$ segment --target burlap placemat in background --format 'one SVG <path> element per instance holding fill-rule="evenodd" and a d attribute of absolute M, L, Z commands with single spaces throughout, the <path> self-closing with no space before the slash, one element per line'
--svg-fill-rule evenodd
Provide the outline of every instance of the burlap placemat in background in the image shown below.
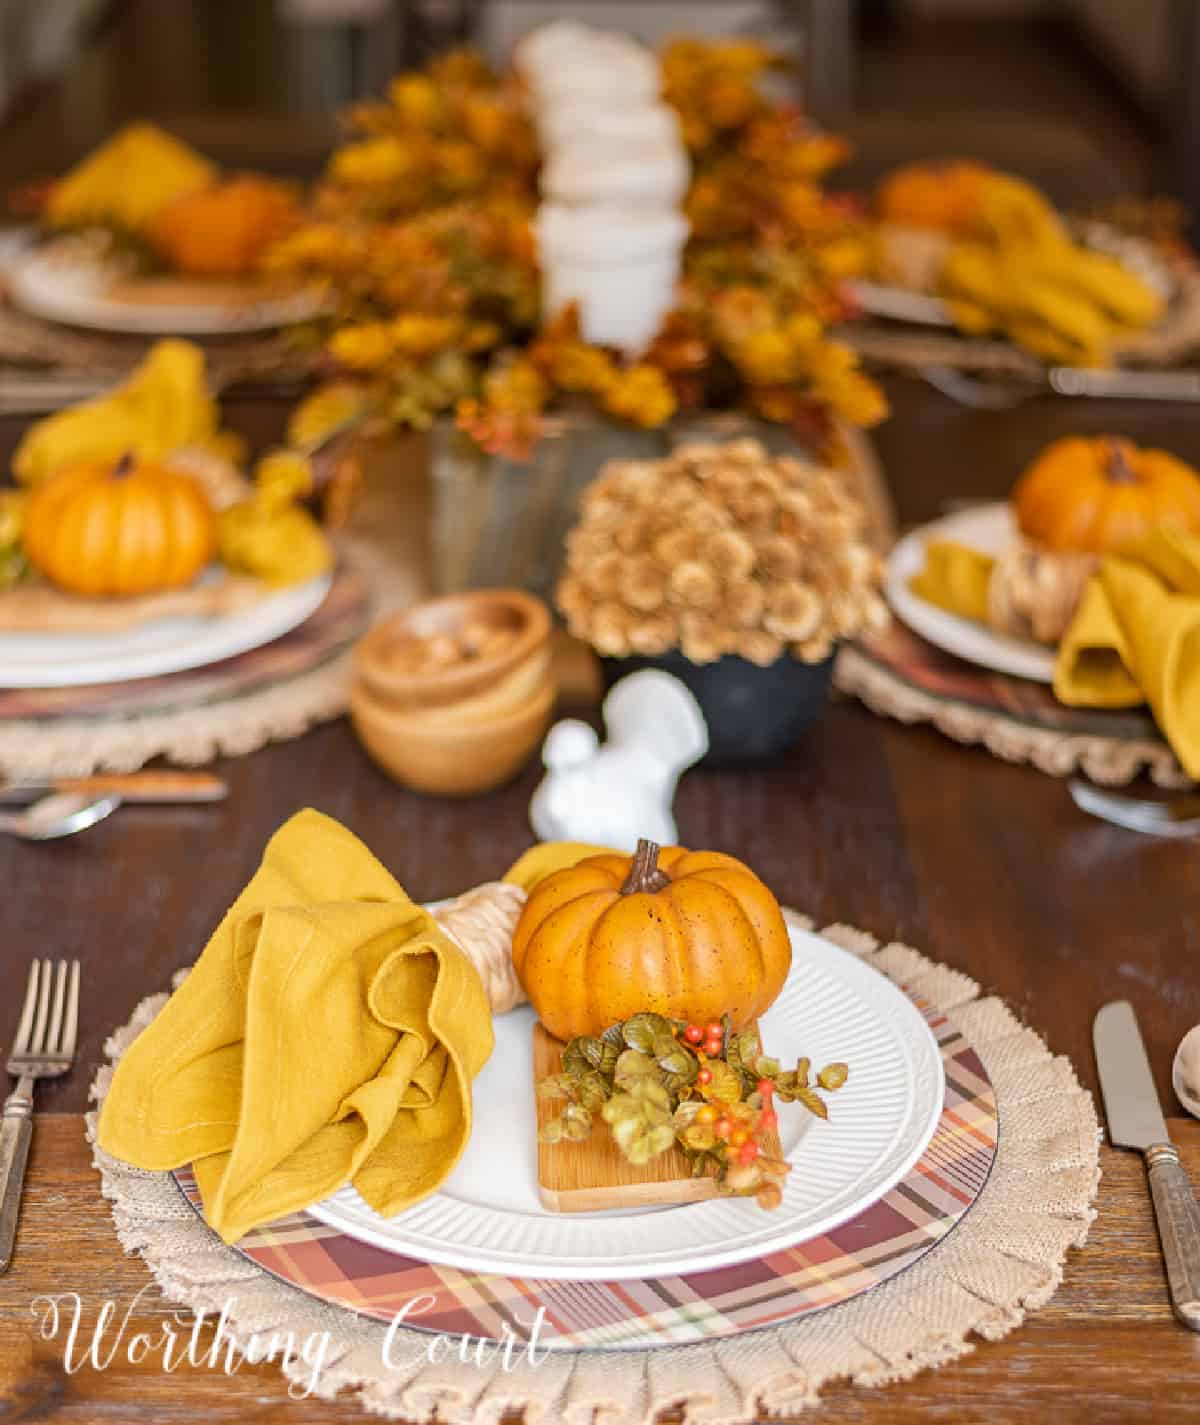
<path fill-rule="evenodd" d="M 3 367 L 32 368 L 65 376 L 84 375 L 99 382 L 122 380 L 142 361 L 157 338 L 89 331 L 42 320 L 19 311 L 4 299 L 3 283 L 0 277 L 0 385 L 4 378 Z M 301 383 L 317 369 L 322 357 L 321 349 L 299 343 L 294 330 L 284 329 L 259 333 L 199 338 L 197 343 L 205 352 L 209 380 L 216 391 L 241 382 Z"/>
<path fill-rule="evenodd" d="M 1171 789 L 1193 785 L 1146 709 L 1105 710 L 1068 707 L 1057 700 L 1049 686 L 976 667 L 934 647 L 895 619 L 884 633 L 841 649 L 833 678 L 839 691 L 858 698 L 874 712 L 907 724 L 927 723 L 957 742 L 980 746 L 1004 761 L 1030 765 L 1059 778 L 1081 771 L 1098 783 L 1123 786 L 1145 771 L 1157 785 Z"/>
<path fill-rule="evenodd" d="M 44 690 L 0 689 L 0 774 L 17 779 L 85 775 L 95 771 L 130 772 L 163 755 L 178 765 L 200 765 L 220 756 L 242 755 L 275 740 L 291 738 L 344 711 L 353 643 L 368 625 L 373 603 L 354 560 L 343 551 L 343 563 L 321 608 L 301 626 L 266 645 L 198 669 L 122 683 Z"/>
<path fill-rule="evenodd" d="M 539 1367 L 520 1360 L 512 1370 L 461 1362 L 450 1352 L 435 1365 L 427 1359 L 428 1333 L 393 1327 L 390 1369 L 382 1351 L 389 1327 L 316 1301 L 274 1279 L 218 1239 L 194 1212 L 169 1174 L 132 1169 L 95 1148 L 95 1160 L 123 1247 L 142 1256 L 168 1300 L 216 1315 L 228 1304 L 230 1326 L 238 1341 L 291 1331 L 297 1339 L 328 1331 L 330 1348 L 316 1391 L 328 1399 L 345 1392 L 381 1416 L 449 1425 L 496 1425 L 509 1411 L 524 1410 L 526 1421 L 583 1425 L 649 1425 L 663 1410 L 677 1410 L 688 1425 L 748 1425 L 763 1413 L 795 1413 L 817 1403 L 822 1386 L 845 1377 L 864 1387 L 882 1387 L 971 1352 L 977 1339 L 995 1341 L 1020 1325 L 1027 1312 L 1048 1302 L 1061 1281 L 1067 1248 L 1084 1245 L 1099 1177 L 1099 1135 L 1094 1106 L 1067 1059 L 1055 1055 L 998 998 L 981 998 L 975 981 L 900 944 L 885 945 L 852 928 L 834 925 L 821 933 L 953 1017 L 981 1057 L 995 1088 L 1000 1127 L 998 1151 L 988 1183 L 963 1222 L 907 1272 L 844 1304 L 793 1323 L 711 1343 L 650 1351 L 553 1353 Z M 113 1063 L 166 1002 L 162 994 L 145 1000 L 105 1046 Z M 312 1369 L 300 1360 L 284 1370 L 298 1386 L 307 1387 Z M 101 1068 L 91 1094 L 100 1103 L 111 1081 L 112 1065 Z M 94 1146 L 95 1113 L 87 1126 Z"/>

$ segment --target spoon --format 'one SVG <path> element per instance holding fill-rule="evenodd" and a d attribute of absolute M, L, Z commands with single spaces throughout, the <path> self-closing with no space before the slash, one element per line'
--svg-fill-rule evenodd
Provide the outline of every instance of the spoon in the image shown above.
<path fill-rule="evenodd" d="M 1195 1117 L 1200 1118 L 1200 1026 L 1196 1026 L 1184 1036 L 1178 1048 L 1173 1065 L 1173 1084 L 1176 1094 L 1187 1111 Z"/>
<path fill-rule="evenodd" d="M 63 838 L 84 830 L 111 815 L 121 803 L 117 796 L 90 797 L 74 793 L 61 793 L 47 796 L 18 812 L 0 813 L 0 830 L 30 841 L 42 841 Z"/>
<path fill-rule="evenodd" d="M 1068 788 L 1071 796 L 1080 809 L 1110 823 L 1147 834 L 1166 838 L 1187 839 L 1200 835 L 1200 798 L 1194 795 L 1177 797 L 1168 801 L 1152 801 L 1103 790 L 1076 776 L 1069 781 Z"/>

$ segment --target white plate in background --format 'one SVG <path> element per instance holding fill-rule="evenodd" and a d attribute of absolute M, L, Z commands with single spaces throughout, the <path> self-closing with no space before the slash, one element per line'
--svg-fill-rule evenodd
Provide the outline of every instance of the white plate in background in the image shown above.
<path fill-rule="evenodd" d="M 204 283 L 198 279 L 150 278 L 115 287 L 112 273 L 103 263 L 67 256 L 51 244 L 11 258 L 4 273 L 12 303 L 28 314 L 57 323 L 116 333 L 169 336 L 216 336 L 270 330 L 311 319 L 321 310 L 323 298 L 315 289 L 240 297 L 232 302 L 219 295 L 232 284 L 223 283 L 207 296 Z M 145 297 L 138 301 L 138 288 L 144 289 Z"/>
<path fill-rule="evenodd" d="M 895 614 L 916 633 L 938 648 L 979 666 L 1044 684 L 1054 682 L 1055 649 L 1000 633 L 980 623 L 955 615 L 919 597 L 910 587 L 910 580 L 924 567 L 926 543 L 932 540 L 952 540 L 995 557 L 1017 536 L 1015 520 L 1008 502 L 997 502 L 964 510 L 916 529 L 899 541 L 890 554 L 885 594 Z"/>
<path fill-rule="evenodd" d="M 156 620 L 136 628 L 100 634 L 52 633 L 0 633 L 0 688 L 62 687 L 122 682 L 205 666 L 273 641 L 305 621 L 323 602 L 332 584 L 332 574 L 326 574 L 268 596 L 247 608 L 219 616 L 190 615 Z"/>

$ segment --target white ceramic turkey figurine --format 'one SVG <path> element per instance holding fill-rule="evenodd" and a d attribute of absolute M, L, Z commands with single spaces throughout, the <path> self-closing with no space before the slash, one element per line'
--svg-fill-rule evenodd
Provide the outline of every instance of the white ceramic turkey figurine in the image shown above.
<path fill-rule="evenodd" d="M 669 846 L 678 841 L 672 806 L 679 776 L 703 757 L 708 749 L 708 732 L 698 703 L 682 682 L 663 671 L 648 669 L 629 675 L 613 686 L 601 709 L 608 739 L 602 746 L 593 728 L 572 718 L 551 727 L 542 751 L 547 773 L 531 799 L 530 816 L 534 832 L 544 841 L 580 841 L 632 852 L 641 837 Z"/>

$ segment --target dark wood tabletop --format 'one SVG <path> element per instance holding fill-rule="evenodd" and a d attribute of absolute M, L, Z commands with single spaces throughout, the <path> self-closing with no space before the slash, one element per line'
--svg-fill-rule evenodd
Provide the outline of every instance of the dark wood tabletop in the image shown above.
<path fill-rule="evenodd" d="M 930 728 L 905 728 L 840 700 L 787 756 L 767 768 L 688 773 L 676 800 L 682 841 L 746 858 L 784 901 L 827 923 L 839 920 L 915 946 L 1000 995 L 1095 1087 L 1090 1025 L 1100 1004 L 1124 996 L 1136 1007 L 1167 1114 L 1181 1112 L 1170 1087 L 1170 1061 L 1181 1034 L 1200 1021 L 1200 845 L 1149 839 L 1087 819 L 1055 778 L 952 743 Z M 360 834 L 419 900 L 445 896 L 500 873 L 532 840 L 526 809 L 539 772 L 532 765 L 508 788 L 463 802 L 426 799 L 398 788 L 371 764 L 344 720 L 216 767 L 231 783 L 228 802 L 190 809 L 126 808 L 78 839 L 38 846 L 0 838 L 0 1046 L 10 1033 L 31 957 L 77 954 L 85 967 L 81 1046 L 75 1071 L 44 1089 L 17 1264 L 0 1282 L 0 1419 L 52 1421 L 255 1420 L 279 1409 L 284 1393 L 276 1371 L 261 1367 L 229 1381 L 125 1371 L 67 1377 L 53 1350 L 32 1340 L 28 1302 L 79 1262 L 78 1290 L 130 1299 L 146 1279 L 141 1263 L 122 1259 L 84 1144 L 81 1115 L 107 1033 L 194 956 L 254 869 L 269 834 L 299 807 L 317 806 Z M 1097 1227 L 1054 1302 L 1018 1334 L 936 1374 L 883 1394 L 841 1388 L 830 1393 L 827 1419 L 1009 1421 L 1060 1418 L 1083 1408 L 1094 1422 L 1200 1418 L 1194 1381 L 1200 1342 L 1172 1324 L 1140 1164 L 1106 1151 Z M 912 378 L 887 379 L 894 416 L 874 436 L 903 525 L 934 517 L 954 500 L 1004 496 L 1022 466 L 1049 439 L 1072 432 L 1116 431 L 1200 462 L 1200 421 L 1193 407 L 1037 399 L 1009 412 L 966 411 Z M 0 182 L 35 177 L 80 154 L 126 112 L 190 110 L 189 136 L 216 135 L 218 155 L 308 171 L 329 137 L 326 124 L 293 125 L 285 104 L 277 121 L 240 122 L 241 90 L 214 116 L 209 89 L 181 86 L 172 66 L 197 71 L 186 42 L 158 64 L 154 45 L 131 64 L 92 56 L 46 99 L 22 108 L 4 133 Z M 279 438 L 288 410 L 282 399 L 250 394 L 226 401 L 225 420 L 261 450 Z M 1062 186 L 1104 195 L 1102 144 L 1092 144 L 1083 160 L 1058 163 Z M 295 1421 L 346 1419 L 343 1408 L 313 1402 L 291 1408 Z M 1176 1124 L 1194 1177 L 1200 1177 L 1200 1128 Z M 0 419 L 0 467 L 6 463 L 24 422 Z M 265 72 L 242 63 L 247 96 Z M 223 12 L 188 0 L 179 15 Z M 900 142 L 888 124 L 888 157 Z M 162 17 L 164 6 L 129 6 Z M 996 130 L 1011 148 L 1011 124 Z"/>
<path fill-rule="evenodd" d="M 909 944 L 971 975 L 1006 999 L 1095 1085 L 1089 1026 L 1096 1009 L 1109 998 L 1128 997 L 1138 1012 L 1167 1110 L 1177 1110 L 1169 1085 L 1170 1058 L 1181 1035 L 1200 1019 L 1199 845 L 1150 839 L 1091 820 L 1075 808 L 1059 780 L 955 744 L 929 728 L 905 728 L 845 701 L 835 703 L 795 750 L 769 767 L 691 772 L 683 779 L 676 804 L 684 843 L 719 848 L 749 860 L 784 901 L 824 922 L 843 921 Z M 398 788 L 370 763 L 344 720 L 218 767 L 232 787 L 227 803 L 185 809 L 128 807 L 82 837 L 43 845 L 0 840 L 5 935 L 0 948 L 0 1006 L 14 1006 L 32 956 L 80 955 L 86 994 L 80 1062 L 72 1074 L 43 1092 L 46 1109 L 80 1111 L 106 1034 L 146 992 L 165 987 L 172 971 L 192 960 L 255 866 L 267 837 L 289 814 L 309 804 L 337 817 L 365 840 L 417 898 L 442 897 L 500 873 L 532 839 L 526 809 L 539 772 L 533 764 L 506 789 L 466 801 L 432 800 Z M 903 522 L 935 516 L 948 499 L 1002 495 L 1025 460 L 1046 440 L 1069 431 L 1111 428 L 1200 460 L 1200 423 L 1187 407 L 1083 404 L 1045 398 L 1009 413 L 967 412 L 910 379 L 888 381 L 895 414 L 876 439 Z M 226 419 L 261 447 L 278 438 L 287 406 L 263 397 L 228 403 Z M 0 461 L 7 458 L 21 423 L 0 422 Z"/>
<path fill-rule="evenodd" d="M 790 754 L 767 768 L 688 772 L 678 790 L 681 840 L 745 857 L 785 901 L 824 923 L 842 921 L 916 946 L 1004 997 L 1095 1088 L 1089 1026 L 1104 1001 L 1125 996 L 1136 1006 L 1167 1113 L 1179 1113 L 1168 1079 L 1175 1043 L 1200 1017 L 1196 891 L 1200 846 L 1153 840 L 1086 819 L 1055 778 L 952 743 L 930 728 L 904 728 L 845 700 L 835 703 Z M 266 1366 L 226 1382 L 199 1371 L 164 1379 L 149 1371 L 65 1375 L 55 1349 L 33 1339 L 29 1302 L 71 1262 L 80 1264 L 70 1285 L 93 1299 L 133 1297 L 145 1269 L 122 1258 L 88 1159 L 80 1114 L 107 1035 L 146 993 L 166 987 L 173 971 L 191 961 L 255 867 L 266 839 L 291 812 L 311 804 L 359 833 L 418 899 L 441 897 L 497 875 L 532 841 L 526 809 L 539 772 L 531 765 L 506 789 L 465 801 L 433 800 L 399 789 L 371 764 L 344 720 L 217 767 L 232 788 L 227 803 L 186 809 L 128 807 L 81 837 L 44 846 L 0 839 L 5 934 L 0 945 L 0 1043 L 9 1029 L 31 957 L 78 954 L 85 967 L 81 1051 L 73 1073 L 41 1091 L 35 1153 L 15 1268 L 0 1280 L 0 1418 L 59 1421 L 191 1419 L 201 1411 L 217 1425 L 255 1419 L 282 1401 L 282 1385 Z M 1196 1420 L 1200 1408 L 1186 1374 L 1200 1362 L 1200 1341 L 1172 1323 L 1140 1165 L 1128 1155 L 1107 1155 L 1096 1232 L 1053 1305 L 1009 1341 L 885 1395 L 840 1387 L 829 1394 L 835 1419 L 894 1421 L 943 1414 L 956 1420 L 1031 1421 L 1064 1408 L 1080 1389 L 1095 1421 L 1130 1420 L 1153 1399 L 1156 1419 Z M 1010 414 L 965 412 L 915 381 L 889 379 L 894 415 L 876 440 L 904 523 L 935 515 L 949 499 L 1003 495 L 1020 465 L 1046 440 L 1072 430 L 1114 429 L 1200 459 L 1200 426 L 1185 408 L 1082 405 L 1042 399 Z M 260 448 L 278 439 L 288 406 L 265 396 L 226 402 L 226 419 Z M 313 1402 L 289 1406 L 297 1422 L 341 1419 L 346 1409 Z M 1200 1169 L 1196 1124 L 1178 1124 L 1194 1172 Z M 0 461 L 6 459 L 22 425 L 0 422 Z"/>

